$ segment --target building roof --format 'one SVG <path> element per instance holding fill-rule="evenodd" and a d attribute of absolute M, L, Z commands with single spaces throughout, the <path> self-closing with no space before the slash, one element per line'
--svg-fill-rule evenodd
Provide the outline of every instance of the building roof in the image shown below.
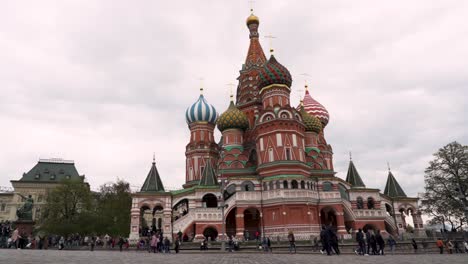
<path fill-rule="evenodd" d="M 152 165 L 152 166 L 140 191 L 141 192 L 165 192 L 165 190 L 157 169 L 155 164 L 156 164 L 154 159 Z"/>
<path fill-rule="evenodd" d="M 214 170 L 214 169 L 211 164 L 211 160 L 209 160 L 206 162 L 206 166 L 204 169 L 203 174 L 200 180 L 199 185 L 200 186 L 213 186 L 218 185 L 217 176 L 216 178 L 216 173 Z"/>
<path fill-rule="evenodd" d="M 188 108 L 187 107 L 186 114 L 186 120 L 187 124 L 189 124 L 195 122 L 207 122 L 213 124 L 215 124 L 218 117 L 218 114 L 215 108 L 210 104 L 207 101 L 204 97 L 202 93 L 203 89 L 200 89 L 200 95 L 197 101 Z"/>
<path fill-rule="evenodd" d="M 39 182 L 58 182 L 69 179 L 74 180 L 84 181 L 84 175 L 80 176 L 75 166 L 74 161 L 69 160 L 57 159 L 40 159 L 36 165 L 28 172 L 23 174 L 22 178 L 18 181 Z"/>
<path fill-rule="evenodd" d="M 396 179 L 393 175 L 391 171 L 389 171 L 389 172 L 384 193 L 386 195 L 392 198 L 396 198 L 407 197 L 407 196 L 399 184 Z"/>
<path fill-rule="evenodd" d="M 352 160 L 350 160 L 346 180 L 346 182 L 350 183 L 352 187 L 366 187 L 359 174 Z"/>
<path fill-rule="evenodd" d="M 303 100 L 303 104 L 306 111 L 310 114 L 320 119 L 324 127 L 328 124 L 330 117 L 328 110 L 311 96 L 308 90 L 308 86 L 306 84 L 305 89 L 305 94 Z M 298 111 L 299 109 L 300 105 L 299 107 L 298 105 Z"/>

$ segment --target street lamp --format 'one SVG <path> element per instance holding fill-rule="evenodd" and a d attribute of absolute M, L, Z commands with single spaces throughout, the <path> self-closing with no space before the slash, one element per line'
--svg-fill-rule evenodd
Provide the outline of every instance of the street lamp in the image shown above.
<path fill-rule="evenodd" d="M 220 184 L 220 191 L 221 195 L 220 195 L 218 200 L 220 201 L 218 207 L 218 209 L 221 209 L 222 217 L 222 232 L 221 247 L 221 251 L 224 252 L 226 248 L 225 245 L 225 209 L 226 207 L 224 197 L 225 181 L 226 180 L 221 178 L 221 174 L 218 175 L 218 180 Z"/>

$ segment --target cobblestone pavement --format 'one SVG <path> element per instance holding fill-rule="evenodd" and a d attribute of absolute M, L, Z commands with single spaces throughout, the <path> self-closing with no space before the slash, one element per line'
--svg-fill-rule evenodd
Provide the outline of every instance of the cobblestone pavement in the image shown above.
<path fill-rule="evenodd" d="M 419 263 L 428 264 L 437 263 L 464 264 L 468 263 L 468 254 L 441 255 L 435 254 L 408 255 L 364 256 L 348 255 L 332 256 L 328 256 L 313 254 L 273 254 L 251 253 L 233 253 L 227 254 L 211 253 L 182 253 L 177 255 L 173 254 L 155 254 L 144 252 L 93 251 L 95 252 L 85 251 L 31 250 L 0 250 L 0 263 L 15 264 L 44 263 L 56 264 L 61 263 L 73 264 L 84 263 L 89 264 L 93 263 L 106 264 L 135 263 L 142 264 L 146 263 L 185 264 L 201 263 L 206 264 L 283 264 L 316 263 L 339 263 L 352 264 L 356 263 L 363 264 L 367 263 L 372 264 L 380 263 L 385 264 L 414 264 Z"/>

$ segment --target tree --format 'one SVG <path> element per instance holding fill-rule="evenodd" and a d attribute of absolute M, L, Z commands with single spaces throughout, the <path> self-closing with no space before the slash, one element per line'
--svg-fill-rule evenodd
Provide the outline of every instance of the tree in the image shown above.
<path fill-rule="evenodd" d="M 100 187 L 100 192 L 96 194 L 96 217 L 94 227 L 97 234 L 108 234 L 114 236 L 119 236 L 128 237 L 130 230 L 130 213 L 132 200 L 130 187 L 129 183 L 119 179 L 116 183 L 105 184 Z"/>
<path fill-rule="evenodd" d="M 456 142 L 452 142 L 440 149 L 434 155 L 434 159 L 430 162 L 429 166 L 425 171 L 425 192 L 422 204 L 423 211 L 427 214 L 433 217 L 430 223 L 437 224 L 444 224 L 448 223 L 455 229 L 462 227 L 464 223 L 468 220 L 466 209 L 468 205 L 467 197 L 468 193 L 468 146 L 464 146 Z"/>
<path fill-rule="evenodd" d="M 44 206 L 44 213 L 40 221 L 40 229 L 52 234 L 62 235 L 66 236 L 75 233 L 88 234 L 93 231 L 91 226 L 93 215 L 90 210 L 93 202 L 91 193 L 88 184 L 74 180 L 64 180 L 55 188 L 50 191 L 47 196 L 47 202 Z"/>

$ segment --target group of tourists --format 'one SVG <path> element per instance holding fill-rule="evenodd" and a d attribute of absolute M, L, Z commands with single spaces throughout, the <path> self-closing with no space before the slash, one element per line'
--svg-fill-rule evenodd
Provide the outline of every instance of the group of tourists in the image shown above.
<path fill-rule="evenodd" d="M 171 242 L 167 236 L 164 236 L 162 231 L 158 231 L 156 232 L 151 232 L 149 236 L 143 237 L 138 241 L 137 246 L 137 250 L 147 250 L 148 252 L 159 253 L 171 253 Z M 174 249 L 175 253 L 179 253 L 180 246 L 181 242 L 182 232 L 176 236 L 174 243 Z"/>
<path fill-rule="evenodd" d="M 445 247 L 447 253 L 449 254 L 458 253 L 468 253 L 468 241 L 464 240 L 461 244 L 459 241 L 454 241 L 450 239 L 448 239 L 444 241 L 440 238 L 438 238 L 436 242 L 436 244 L 439 249 L 439 253 L 442 254 L 444 253 L 444 249 Z"/>
<path fill-rule="evenodd" d="M 358 255 L 384 255 L 385 243 L 384 239 L 381 234 L 380 230 L 376 230 L 375 235 L 372 229 L 365 232 L 360 228 L 356 234 L 356 241 L 358 244 L 358 248 L 354 251 Z M 387 243 L 389 247 L 392 254 L 393 254 L 395 247 L 396 243 L 395 239 L 391 236 L 388 237 Z"/>

